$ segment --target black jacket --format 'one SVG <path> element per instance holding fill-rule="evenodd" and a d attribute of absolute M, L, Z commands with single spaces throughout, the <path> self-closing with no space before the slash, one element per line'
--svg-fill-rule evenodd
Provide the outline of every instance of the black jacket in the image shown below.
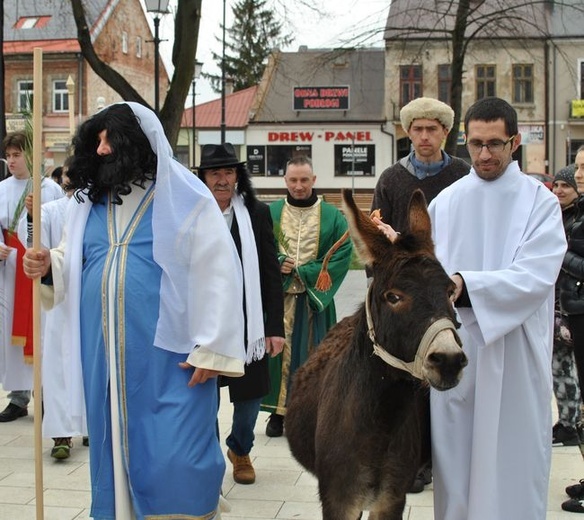
<path fill-rule="evenodd" d="M 250 211 L 250 216 L 257 249 L 260 277 L 265 336 L 279 336 L 284 337 L 284 301 L 282 281 L 273 231 L 273 223 L 269 208 L 266 204 L 258 201 Z M 231 402 L 241 401 L 263 397 L 269 392 L 270 386 L 268 363 L 269 354 L 266 354 L 262 360 L 255 361 L 246 366 L 244 376 L 236 378 L 220 377 L 220 385 L 229 385 Z M 241 258 L 241 243 L 239 233 L 239 226 L 234 214 L 231 232 L 237 250 Z"/>
<path fill-rule="evenodd" d="M 568 245 L 567 251 L 563 261 L 562 267 L 558 281 L 560 305 L 562 312 L 569 315 L 584 314 L 584 270 L 584 196 L 580 196 L 576 202 L 574 219 L 565 220 Z"/>

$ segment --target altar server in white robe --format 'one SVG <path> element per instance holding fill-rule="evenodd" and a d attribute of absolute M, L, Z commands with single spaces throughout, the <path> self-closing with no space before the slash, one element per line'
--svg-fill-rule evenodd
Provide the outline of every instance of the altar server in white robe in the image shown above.
<path fill-rule="evenodd" d="M 22 272 L 22 256 L 25 250 L 18 237 L 18 226 L 21 218 L 26 213 L 24 202 L 27 195 L 32 190 L 32 179 L 26 157 L 29 151 L 29 137 L 23 132 L 8 133 L 2 143 L 2 150 L 5 155 L 10 176 L 0 183 L 0 384 L 4 390 L 9 392 L 8 397 L 9 404 L 0 414 L 0 423 L 9 422 L 28 415 L 28 408 L 33 384 L 32 317 L 32 285 Z M 41 180 L 41 203 L 59 199 L 64 195 L 60 186 L 50 179 L 45 177 Z"/>
<path fill-rule="evenodd" d="M 72 437 L 87 435 L 83 389 L 79 381 L 72 378 L 70 367 L 71 353 L 68 349 L 70 342 L 60 340 L 63 332 L 67 330 L 69 320 L 63 305 L 57 305 L 53 308 L 43 312 L 43 331 L 41 336 L 43 348 L 42 363 L 43 407 L 43 436 L 52 438 L 55 442 L 50 454 L 55 460 L 69 458 L 70 450 L 73 446 Z M 69 179 L 67 173 L 69 157 L 61 169 L 62 186 L 66 196 L 54 201 L 47 202 L 41 206 L 41 243 L 43 247 L 54 248 L 61 242 L 67 207 L 73 192 L 68 186 Z M 32 210 L 33 198 L 31 193 L 26 200 L 27 216 L 22 219 L 19 225 L 19 237 L 25 246 L 32 245 Z"/>
<path fill-rule="evenodd" d="M 243 375 L 244 353 L 241 266 L 235 246 L 213 196 L 198 178 L 174 159 L 160 122 L 152 110 L 131 102 L 109 105 L 81 125 L 74 139 L 74 154 L 69 170 L 71 186 L 78 189 L 67 212 L 63 239 L 57 250 L 27 251 L 24 261 L 25 274 L 53 284 L 55 302 L 62 298 L 71 321 L 65 339 L 72 338 L 72 359 L 81 369 L 87 410 L 92 498 L 90 516 L 99 520 L 167 518 L 219 519 L 219 500 L 225 464 L 215 430 L 217 403 L 216 375 Z"/>
<path fill-rule="evenodd" d="M 546 516 L 548 482 L 551 459 L 552 418 L 551 414 L 552 382 L 551 372 L 553 299 L 554 286 L 566 248 L 559 203 L 548 188 L 522 173 L 512 155 L 521 143 L 515 110 L 501 98 L 483 98 L 470 107 L 465 117 L 466 143 L 473 165 L 469 174 L 440 193 L 430 206 L 437 256 L 456 284 L 455 303 L 462 326 L 459 332 L 469 363 L 458 386 L 446 392 L 431 391 L 431 401 L 435 520 L 544 520 Z"/>

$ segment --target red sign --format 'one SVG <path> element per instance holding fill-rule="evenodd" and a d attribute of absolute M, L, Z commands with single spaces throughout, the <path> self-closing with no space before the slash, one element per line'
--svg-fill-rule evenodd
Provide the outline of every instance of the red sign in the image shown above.
<path fill-rule="evenodd" d="M 277 132 L 273 131 L 268 133 L 268 142 L 312 142 L 315 140 L 323 140 L 327 142 L 373 142 L 370 131 L 358 131 L 354 132 L 348 131 L 327 131 L 318 133 L 306 131 L 287 131 Z"/>
<path fill-rule="evenodd" d="M 294 110 L 349 110 L 349 86 L 322 86 L 320 87 L 294 87 Z"/>

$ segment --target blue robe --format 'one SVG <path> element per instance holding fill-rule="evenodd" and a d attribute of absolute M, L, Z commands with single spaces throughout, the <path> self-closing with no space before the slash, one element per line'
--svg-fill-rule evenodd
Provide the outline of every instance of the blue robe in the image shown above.
<path fill-rule="evenodd" d="M 189 388 L 187 384 L 193 372 L 177 366 L 186 356 L 158 348 L 153 345 L 158 315 L 161 270 L 152 257 L 152 210 L 151 197 L 145 197 L 122 237 L 116 237 L 115 208 L 110 204 L 94 204 L 90 212 L 84 234 L 81 304 L 81 325 L 82 365 L 90 446 L 90 465 L 92 489 L 91 516 L 101 520 L 115 519 L 110 396 L 109 351 L 103 332 L 115 330 L 115 349 L 119 395 L 123 458 L 133 507 L 137 519 L 156 518 L 160 515 L 178 515 L 182 518 L 213 518 L 226 466 L 214 428 L 217 408 L 216 379 Z M 109 317 L 103 305 L 110 301 L 118 302 L 113 315 Z M 115 284 L 108 284 L 108 277 L 114 277 Z"/>

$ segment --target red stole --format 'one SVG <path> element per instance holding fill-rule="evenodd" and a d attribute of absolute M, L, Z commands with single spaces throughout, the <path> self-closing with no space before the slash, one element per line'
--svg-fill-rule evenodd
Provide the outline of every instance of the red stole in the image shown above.
<path fill-rule="evenodd" d="M 32 318 L 33 308 L 33 284 L 32 280 L 26 277 L 24 273 L 22 263 L 25 250 L 16 233 L 8 230 L 3 230 L 4 240 L 6 245 L 16 250 L 16 269 L 14 299 L 12 333 L 12 345 L 24 347 L 24 359 L 26 363 L 33 363 L 33 322 Z"/>

